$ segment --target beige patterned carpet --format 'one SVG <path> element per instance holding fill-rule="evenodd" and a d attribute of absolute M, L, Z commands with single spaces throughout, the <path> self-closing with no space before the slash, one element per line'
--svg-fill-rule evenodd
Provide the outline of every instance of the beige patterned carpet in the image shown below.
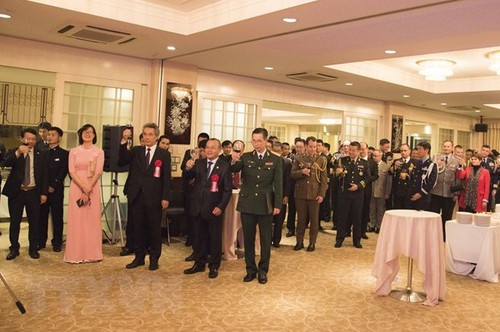
<path fill-rule="evenodd" d="M 5 260 L 8 250 L 8 223 L 0 223 L 0 268 L 16 295 L 26 307 L 27 314 L 21 315 L 6 289 L 0 283 L 0 331 L 272 331 L 500 331 L 500 318 L 499 312 L 500 285 L 447 273 L 447 299 L 435 307 L 400 302 L 388 297 L 379 297 L 374 294 L 375 279 L 370 276 L 377 236 L 371 233 L 362 250 L 353 248 L 347 239 L 343 248 L 335 250 L 333 232 L 322 232 L 319 236 L 316 252 L 292 251 L 295 238 L 284 238 L 281 248 L 273 248 L 268 283 L 261 286 L 256 280 L 250 283 L 241 282 L 245 272 L 243 259 L 222 263 L 218 279 L 208 279 L 208 272 L 185 276 L 182 271 L 192 265 L 183 261 L 191 251 L 179 240 L 168 246 L 164 245 L 159 271 L 150 272 L 146 266 L 127 271 L 124 267 L 133 257 L 119 257 L 119 245 L 104 245 L 104 260 L 99 263 L 73 265 L 62 262 L 63 253 L 54 253 L 50 247 L 40 251 L 40 260 L 30 259 L 27 252 L 26 226 L 23 222 L 21 256 L 12 261 Z M 400 276 L 395 288 L 406 285 L 406 258 L 402 258 Z M 419 291 L 422 276 L 418 271 L 414 271 L 414 284 Z M 323 227 L 331 227 L 330 223 L 323 223 Z"/>

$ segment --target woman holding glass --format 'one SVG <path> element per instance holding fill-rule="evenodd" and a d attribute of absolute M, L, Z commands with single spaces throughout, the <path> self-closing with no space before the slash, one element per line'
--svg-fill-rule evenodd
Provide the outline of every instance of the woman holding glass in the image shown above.
<path fill-rule="evenodd" d="M 464 189 L 461 191 L 459 199 L 459 210 L 474 213 L 481 212 L 485 212 L 487 208 L 489 199 L 490 177 L 489 171 L 481 166 L 481 157 L 479 154 L 475 154 L 470 158 L 471 165 L 465 169 L 457 169 L 456 174 L 457 179 L 461 180 L 465 180 Z"/>
<path fill-rule="evenodd" d="M 71 181 L 69 189 L 68 208 L 68 215 L 66 245 L 64 257 L 64 261 L 72 263 L 94 262 L 103 260 L 102 247 L 101 214 L 100 185 L 99 180 L 103 172 L 104 158 L 104 154 L 103 150 L 94 145 L 97 140 L 95 128 L 91 124 L 86 124 L 77 131 L 80 145 L 70 150 L 68 165 Z"/>

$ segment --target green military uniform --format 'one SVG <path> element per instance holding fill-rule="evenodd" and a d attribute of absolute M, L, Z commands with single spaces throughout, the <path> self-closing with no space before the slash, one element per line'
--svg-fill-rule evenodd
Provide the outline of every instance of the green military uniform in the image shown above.
<path fill-rule="evenodd" d="M 319 204 L 316 200 L 317 196 L 325 197 L 328 186 L 327 169 L 327 159 L 322 155 L 309 155 L 305 154 L 296 157 L 292 166 L 291 177 L 296 180 L 295 185 L 295 202 L 298 216 L 297 229 L 297 244 L 302 245 L 307 222 L 310 221 L 310 227 L 309 238 L 310 246 L 315 244 L 319 228 Z M 305 176 L 301 171 L 305 168 L 310 168 L 311 172 L 309 176 Z"/>
<path fill-rule="evenodd" d="M 237 209 L 241 214 L 243 230 L 246 268 L 248 274 L 257 274 L 266 276 L 269 268 L 273 212 L 274 208 L 281 209 L 283 196 L 282 187 L 283 176 L 282 175 L 282 159 L 266 150 L 263 154 L 261 161 L 259 158 L 259 154 L 255 151 L 244 153 L 239 160 L 235 164 L 231 166 L 231 171 L 236 172 L 241 171 L 242 184 L 237 205 Z M 255 236 L 257 224 L 259 228 L 261 252 L 258 268 L 255 262 Z"/>

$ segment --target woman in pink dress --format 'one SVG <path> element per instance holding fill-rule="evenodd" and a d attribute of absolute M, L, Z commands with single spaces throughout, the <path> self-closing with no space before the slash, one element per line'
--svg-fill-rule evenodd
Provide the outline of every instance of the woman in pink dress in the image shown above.
<path fill-rule="evenodd" d="M 100 187 L 99 180 L 103 172 L 104 158 L 104 151 L 94 145 L 97 141 L 95 128 L 91 124 L 87 124 L 78 130 L 78 133 L 80 145 L 70 150 L 68 164 L 71 181 L 69 189 L 67 233 L 64 261 L 72 263 L 94 262 L 103 260 L 102 247 L 101 212 Z"/>

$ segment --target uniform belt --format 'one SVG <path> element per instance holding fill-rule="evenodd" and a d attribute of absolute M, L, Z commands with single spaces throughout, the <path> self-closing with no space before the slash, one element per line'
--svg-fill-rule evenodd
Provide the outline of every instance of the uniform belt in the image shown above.
<path fill-rule="evenodd" d="M 32 186 L 30 187 L 21 187 L 21 190 L 26 192 L 31 191 L 36 189 L 36 186 Z"/>

